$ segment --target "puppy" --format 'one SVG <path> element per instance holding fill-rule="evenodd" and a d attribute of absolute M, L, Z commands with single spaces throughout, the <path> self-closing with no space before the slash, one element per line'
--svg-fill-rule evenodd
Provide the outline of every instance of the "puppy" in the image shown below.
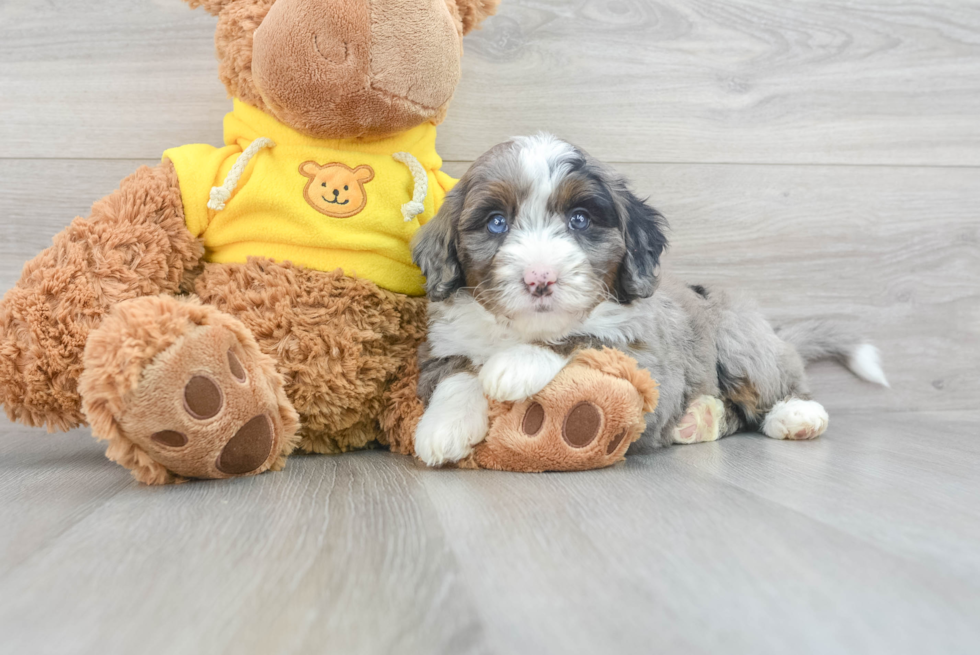
<path fill-rule="evenodd" d="M 826 321 L 812 321 L 776 331 L 752 306 L 732 298 L 722 290 L 686 285 L 661 273 L 660 258 L 667 244 L 664 217 L 636 196 L 621 177 L 579 149 L 548 134 L 513 139 L 495 147 L 477 160 L 447 197 L 439 214 L 419 231 L 414 246 L 414 259 L 426 276 L 430 318 L 428 341 L 421 349 L 419 395 L 427 406 L 415 436 L 416 454 L 433 467 L 462 459 L 488 434 L 487 398 L 513 402 L 533 396 L 550 382 L 578 348 L 608 346 L 622 350 L 648 369 L 660 385 L 660 401 L 643 436 L 657 445 L 713 440 L 743 429 L 757 429 L 776 439 L 811 439 L 826 430 L 829 418 L 821 405 L 809 399 L 803 361 L 827 357 L 842 358 L 859 378 L 887 385 L 876 349 Z"/>

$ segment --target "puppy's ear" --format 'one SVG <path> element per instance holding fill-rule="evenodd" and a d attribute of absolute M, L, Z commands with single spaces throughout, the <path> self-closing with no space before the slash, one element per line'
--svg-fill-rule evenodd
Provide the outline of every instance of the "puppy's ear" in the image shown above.
<path fill-rule="evenodd" d="M 660 258 L 667 245 L 667 239 L 665 234 L 666 222 L 663 216 L 623 185 L 618 191 L 619 207 L 627 250 L 620 265 L 615 286 L 615 292 L 619 302 L 627 304 L 638 298 L 646 298 L 653 294 L 659 284 Z"/>
<path fill-rule="evenodd" d="M 444 301 L 456 290 L 465 286 L 464 272 L 458 256 L 459 222 L 465 196 L 465 180 L 458 183 L 447 195 L 440 210 L 434 218 L 420 228 L 413 241 L 413 259 L 426 278 L 426 291 L 430 301 Z"/>

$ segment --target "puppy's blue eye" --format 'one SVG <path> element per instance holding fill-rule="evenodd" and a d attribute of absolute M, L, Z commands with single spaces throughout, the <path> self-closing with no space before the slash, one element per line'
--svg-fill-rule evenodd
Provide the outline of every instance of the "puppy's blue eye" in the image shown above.
<path fill-rule="evenodd" d="M 509 228 L 506 217 L 501 214 L 494 214 L 490 216 L 487 225 L 488 231 L 493 234 L 502 234 L 507 232 Z"/>
<path fill-rule="evenodd" d="M 575 210 L 569 217 L 568 225 L 571 230 L 584 230 L 591 226 L 591 220 L 588 214 L 581 210 Z"/>

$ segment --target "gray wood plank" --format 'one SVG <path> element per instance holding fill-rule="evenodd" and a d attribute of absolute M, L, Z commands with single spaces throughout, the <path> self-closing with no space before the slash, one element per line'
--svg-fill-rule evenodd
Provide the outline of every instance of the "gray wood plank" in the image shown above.
<path fill-rule="evenodd" d="M 4 417 L 0 422 L 0 499 L 0 576 L 34 556 L 51 542 L 93 513 L 117 493 L 131 485 L 132 480 L 127 472 L 116 466 L 107 466 L 103 447 L 94 442 L 87 428 L 50 436 L 42 430 L 13 426 Z"/>
<path fill-rule="evenodd" d="M 752 435 L 732 437 L 741 443 L 678 449 L 675 457 L 703 472 L 852 535 L 910 561 L 926 563 L 933 568 L 980 587 L 980 505 L 980 476 L 977 472 L 980 453 L 980 411 L 961 412 L 926 412 L 887 416 L 880 413 L 839 412 L 831 415 L 831 425 L 825 437 L 812 442 L 785 445 Z"/>
<path fill-rule="evenodd" d="M 202 11 L 191 11 L 182 0 L 100 0 L 35 2 L 31 0 L 6 0 L 0 7 L 0 138 L 4 157 L 158 158 L 166 148 L 187 143 L 221 142 L 221 117 L 231 106 L 218 79 L 213 40 L 216 19 Z"/>
<path fill-rule="evenodd" d="M 553 129 L 612 161 L 912 164 L 980 165 L 980 7 L 975 0 L 941 0 L 924 5 L 907 0 L 868 4 L 839 0 L 821 2 L 637 0 L 504 0 L 499 15 L 468 39 L 464 79 L 440 140 L 442 154 L 449 160 L 470 161 L 490 145 L 516 133 Z M 3 157 L 156 158 L 166 148 L 187 143 L 217 141 L 228 102 L 216 75 L 212 41 L 215 19 L 176 0 L 115 0 L 57 1 L 7 0 L 0 8 L 0 130 Z"/>
<path fill-rule="evenodd" d="M 468 591 L 461 584 L 456 563 L 410 459 L 375 451 L 334 458 L 323 456 L 293 458 L 285 473 L 232 481 L 149 488 L 131 484 L 111 496 L 96 510 L 50 540 L 0 578 L 0 628 L 5 652 L 58 653 L 323 653 L 485 653 L 485 636 Z M 3 497 L 11 513 L 33 511 L 41 499 Z M 118 468 L 104 461 L 103 470 Z"/>
<path fill-rule="evenodd" d="M 975 1 L 889 2 L 745 0 L 718 2 L 711 0 L 592 0 L 570 3 L 560 0 L 504 0 L 500 18 L 471 39 L 470 51 L 491 60 L 469 59 L 457 102 L 442 134 L 453 159 L 461 149 L 469 160 L 486 147 L 486 141 L 541 130 L 556 131 L 609 161 L 912 164 L 976 165 L 980 159 L 976 145 L 980 132 L 980 79 L 975 74 L 980 56 L 980 6 Z"/>
<path fill-rule="evenodd" d="M 624 465 L 590 473 L 530 475 L 425 470 L 407 458 L 378 452 L 294 458 L 285 472 L 244 480 L 152 489 L 118 481 L 126 472 L 100 458 L 100 446 L 76 433 L 46 440 L 24 429 L 2 424 L 5 483 L 21 466 L 74 479 L 75 489 L 101 489 L 106 495 L 95 510 L 35 544 L 31 554 L 11 563 L 9 550 L 1 552 L 0 583 L 0 632 L 4 651 L 37 653 L 222 652 L 250 653 L 385 652 L 595 653 L 973 653 L 980 647 L 980 579 L 975 544 L 980 525 L 977 509 L 980 411 L 891 414 L 841 413 L 823 439 L 807 443 L 775 442 L 755 434 L 657 451 L 635 446 Z M 57 488 L 45 492 L 39 479 L 38 495 L 0 493 L 0 517 L 49 511 Z"/>
<path fill-rule="evenodd" d="M 882 348 L 893 389 L 885 390 L 860 382 L 837 365 L 819 364 L 812 368 L 814 395 L 830 408 L 886 409 L 890 411 L 975 408 L 980 397 L 980 325 L 975 312 L 980 300 L 980 190 L 975 169 L 865 167 L 683 165 L 619 165 L 620 170 L 670 219 L 672 244 L 667 266 L 692 282 L 721 287 L 755 298 L 770 317 L 779 322 L 824 315 L 854 321 Z M 76 214 L 87 214 L 88 206 L 144 161 L 0 160 L 0 217 L 0 293 L 14 284 L 25 261 L 50 243 L 50 239 Z M 63 181 L 60 194 L 49 194 L 46 173 Z M 457 162 L 446 167 L 452 174 L 461 174 L 467 165 Z"/>
<path fill-rule="evenodd" d="M 976 623 L 980 586 L 912 557 L 896 556 L 874 539 L 859 538 L 772 499 L 793 491 L 805 470 L 821 467 L 824 477 L 832 476 L 832 458 L 808 464 L 781 458 L 786 465 L 764 490 L 764 496 L 722 480 L 729 461 L 796 449 L 798 445 L 745 436 L 702 447 L 682 447 L 631 455 L 624 466 L 584 474 L 536 476 L 458 472 L 424 478 L 480 611 L 501 652 L 636 653 L 663 652 L 704 653 L 968 653 L 980 646 L 980 628 Z M 856 522 L 874 512 L 878 495 L 852 495 L 845 489 L 834 497 L 839 513 Z M 881 494 L 905 490 L 914 471 L 878 469 Z M 716 451 L 716 468 L 690 466 L 691 452 Z M 895 417 L 877 424 L 880 432 L 899 430 L 903 419 Z M 914 524 L 923 517 L 916 511 L 887 517 Z M 758 461 L 744 466 L 761 477 L 768 469 Z M 977 529 L 977 517 L 971 517 L 970 535 Z M 975 464 L 976 456 L 961 454 Z"/>

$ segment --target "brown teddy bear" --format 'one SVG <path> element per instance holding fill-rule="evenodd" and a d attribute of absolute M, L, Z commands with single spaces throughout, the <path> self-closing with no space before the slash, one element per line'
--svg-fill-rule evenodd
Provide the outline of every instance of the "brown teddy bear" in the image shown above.
<path fill-rule="evenodd" d="M 453 180 L 443 173 L 435 147 L 435 125 L 443 119 L 459 78 L 463 36 L 494 12 L 498 0 L 186 0 L 219 16 L 216 38 L 221 77 L 235 103 L 225 120 L 225 147 L 191 145 L 167 151 L 158 167 L 141 168 L 54 239 L 53 244 L 25 266 L 21 279 L 0 304 L 0 400 L 11 419 L 55 430 L 89 423 L 95 436 L 108 441 L 107 455 L 148 485 L 194 478 L 228 478 L 281 469 L 291 451 L 336 453 L 380 444 L 411 455 L 415 425 L 424 409 L 417 397 L 417 350 L 425 335 L 426 311 L 421 274 L 411 261 L 410 240 L 418 228 L 435 215 Z M 584 351 L 539 396 L 522 403 L 493 404 L 490 436 L 463 465 L 512 470 L 565 470 L 601 467 L 619 460 L 643 429 L 643 413 L 656 405 L 656 385 L 625 356 L 613 351 Z"/>

